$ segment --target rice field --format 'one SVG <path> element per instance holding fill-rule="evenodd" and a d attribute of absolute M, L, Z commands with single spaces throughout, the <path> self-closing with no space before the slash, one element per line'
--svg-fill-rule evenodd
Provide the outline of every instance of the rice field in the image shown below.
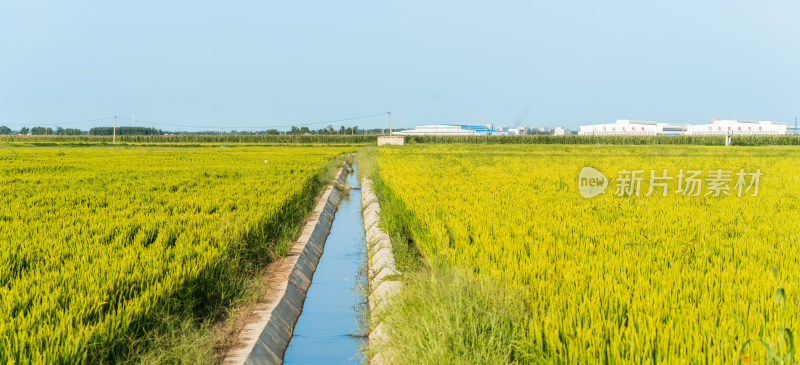
<path fill-rule="evenodd" d="M 227 286 L 233 276 L 286 251 L 285 242 L 280 237 L 308 211 L 318 190 L 328 162 L 351 147 L 237 147 L 227 148 L 109 147 L 4 147 L 0 147 L 0 276 L 0 364 L 117 362 L 122 351 L 158 319 L 152 316 L 165 308 L 176 315 L 203 318 L 235 295 Z"/>
<path fill-rule="evenodd" d="M 405 228 L 425 262 L 467 269 L 477 277 L 485 277 L 522 291 L 527 310 L 519 321 L 523 336 L 513 339 L 519 348 L 533 349 L 539 358 L 558 363 L 786 363 L 794 361 L 794 333 L 800 326 L 800 164 L 800 149 L 787 147 L 495 145 L 417 145 L 379 148 L 378 174 L 390 197 L 401 203 L 413 224 Z M 587 199 L 580 194 L 579 173 L 588 166 L 607 177 L 605 192 Z"/>

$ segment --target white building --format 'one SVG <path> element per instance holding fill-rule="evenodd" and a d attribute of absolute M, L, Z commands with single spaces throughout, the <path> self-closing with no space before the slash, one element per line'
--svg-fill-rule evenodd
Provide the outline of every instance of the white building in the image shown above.
<path fill-rule="evenodd" d="M 688 131 L 688 126 L 684 124 L 677 124 L 661 123 L 653 121 L 625 120 L 618 120 L 614 123 L 587 125 L 580 126 L 578 135 L 646 135 L 669 134 L 686 134 Z"/>
<path fill-rule="evenodd" d="M 527 128 L 523 126 L 521 126 L 514 128 L 510 128 L 509 131 L 510 132 L 515 135 L 525 135 L 527 130 Z"/>
<path fill-rule="evenodd" d="M 712 118 L 709 124 L 689 125 L 689 134 L 698 135 L 724 135 L 728 134 L 741 135 L 782 135 L 787 134 L 787 124 L 783 123 L 768 121 L 761 121 L 755 122 L 728 120 L 716 118 Z"/>
<path fill-rule="evenodd" d="M 701 135 L 716 135 L 737 134 L 760 135 L 780 135 L 787 134 L 790 128 L 784 123 L 768 121 L 750 122 L 729 120 L 713 118 L 709 124 L 692 125 L 688 124 L 676 124 L 660 123 L 652 121 L 618 120 L 614 123 L 587 125 L 580 126 L 579 135 Z"/>
<path fill-rule="evenodd" d="M 553 134 L 557 136 L 561 136 L 565 135 L 566 130 L 562 127 L 556 127 L 554 130 Z"/>

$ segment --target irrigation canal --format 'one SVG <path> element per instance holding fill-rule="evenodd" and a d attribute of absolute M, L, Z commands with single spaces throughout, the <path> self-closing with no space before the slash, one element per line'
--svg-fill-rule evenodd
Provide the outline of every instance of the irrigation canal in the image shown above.
<path fill-rule="evenodd" d="M 359 307 L 366 301 L 359 282 L 365 279 L 360 271 L 365 264 L 366 258 L 366 245 L 360 206 L 361 198 L 361 189 L 352 189 L 342 199 L 325 243 L 323 252 L 307 293 L 301 314 L 294 329 L 294 333 L 284 356 L 284 364 L 290 365 L 303 364 L 350 364 L 363 362 L 360 351 L 363 342 L 359 326 Z M 346 185 L 352 187 L 359 187 L 355 171 L 347 176 Z"/>

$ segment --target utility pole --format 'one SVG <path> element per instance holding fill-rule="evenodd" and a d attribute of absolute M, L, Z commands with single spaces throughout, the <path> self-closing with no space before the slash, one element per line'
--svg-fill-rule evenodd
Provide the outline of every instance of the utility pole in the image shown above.
<path fill-rule="evenodd" d="M 114 117 L 114 126 L 113 131 L 112 144 L 115 144 L 116 136 L 116 114 Z"/>
<path fill-rule="evenodd" d="M 391 111 L 388 111 L 388 115 L 389 123 L 390 134 L 389 135 L 393 134 L 392 133 L 391 116 Z"/>

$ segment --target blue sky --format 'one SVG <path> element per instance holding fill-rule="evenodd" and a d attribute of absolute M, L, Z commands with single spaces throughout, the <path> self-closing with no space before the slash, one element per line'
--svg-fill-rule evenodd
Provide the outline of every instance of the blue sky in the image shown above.
<path fill-rule="evenodd" d="M 180 1 L 0 1 L 0 125 L 61 124 L 66 127 L 88 128 L 108 121 L 65 124 L 116 115 L 128 123 L 133 112 L 136 120 L 213 128 L 262 128 L 291 124 L 316 123 L 391 110 L 395 127 L 434 123 L 497 123 L 503 125 L 568 126 L 619 119 L 644 119 L 672 122 L 702 123 L 713 117 L 746 120 L 774 120 L 792 123 L 800 108 L 800 2 L 792 1 L 511 1 L 485 2 L 377 1 L 248 1 L 226 2 Z M 381 116 L 346 122 L 364 127 L 384 127 L 387 118 Z"/>

